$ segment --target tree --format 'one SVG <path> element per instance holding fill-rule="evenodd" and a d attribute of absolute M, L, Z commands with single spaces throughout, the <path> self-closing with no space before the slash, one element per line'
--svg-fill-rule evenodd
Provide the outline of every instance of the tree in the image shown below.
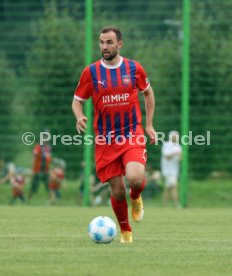
<path fill-rule="evenodd" d="M 74 21 L 65 10 L 58 11 L 55 3 L 51 2 L 46 6 L 44 14 L 40 20 L 34 23 L 33 29 L 34 41 L 31 46 L 27 61 L 28 78 L 31 82 L 32 86 L 36 88 L 36 93 L 30 97 L 30 110 L 32 107 L 34 114 L 34 128 L 37 133 L 48 127 L 52 134 L 61 135 L 76 135 L 74 118 L 71 109 L 71 104 L 73 97 L 74 90 L 82 68 L 84 59 L 83 52 L 83 23 Z M 59 140 L 54 149 L 54 154 L 65 159 L 68 163 L 68 168 L 73 171 L 77 171 L 74 168 L 78 166 L 78 162 L 69 162 L 72 157 L 74 150 L 79 156 L 79 161 L 81 161 L 82 146 L 78 151 L 72 146 L 63 146 Z"/>
<path fill-rule="evenodd" d="M 1 112 L 0 123 L 1 127 L 0 138 L 0 159 L 2 158 L 8 161 L 12 161 L 16 153 L 18 141 L 16 135 L 18 132 L 17 126 L 14 124 L 16 115 L 15 111 L 14 100 L 15 91 L 18 91 L 18 80 L 16 75 L 4 53 L 0 51 L 0 108 Z"/>
<path fill-rule="evenodd" d="M 226 14 L 231 11 L 232 3 L 230 3 L 230 10 L 227 2 L 220 5 L 226 5 L 226 9 L 219 8 L 218 5 L 210 4 L 210 11 L 206 8 L 207 4 L 200 3 L 196 3 L 192 5 L 191 28 L 191 51 L 190 55 L 191 65 L 190 74 L 191 72 L 190 91 L 190 128 L 197 134 L 206 133 L 207 130 L 211 132 L 211 146 L 191 146 L 190 157 L 191 170 L 198 176 L 206 176 L 213 170 L 227 170 L 231 169 L 230 155 L 228 153 L 229 138 L 231 131 L 231 125 L 230 120 L 231 114 L 230 107 L 232 103 L 230 93 L 230 89 L 232 82 L 230 65 L 230 61 L 232 57 L 230 48 L 232 44 L 231 34 L 223 31 L 222 25 L 225 23 Z M 218 28 L 219 24 L 222 27 Z"/>

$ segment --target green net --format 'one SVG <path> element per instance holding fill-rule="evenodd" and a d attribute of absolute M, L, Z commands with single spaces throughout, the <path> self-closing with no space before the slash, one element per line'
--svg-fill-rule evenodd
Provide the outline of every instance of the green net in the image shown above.
<path fill-rule="evenodd" d="M 27 167 L 31 166 L 33 145 L 27 146 L 22 142 L 22 134 L 28 131 L 34 133 L 37 142 L 41 131 L 49 128 L 51 135 L 57 135 L 56 143 L 53 147 L 53 155 L 67 161 L 67 177 L 76 177 L 79 173 L 83 156 L 83 145 L 62 145 L 60 136 L 76 134 L 74 118 L 71 109 L 73 94 L 85 61 L 85 5 L 84 1 L 20 1 L 0 1 L 0 105 L 1 111 L 0 158 Z M 206 136 L 210 130 L 210 145 L 193 145 L 189 147 L 189 175 L 193 178 L 202 178 L 217 173 L 224 175 L 230 174 L 232 168 L 231 155 L 231 136 L 232 132 L 231 119 L 232 105 L 231 89 L 232 85 L 231 66 L 232 27 L 231 23 L 232 13 L 232 2 L 223 0 L 201 1 L 191 1 L 190 64 L 190 100 L 189 104 L 190 114 L 189 128 L 194 136 L 199 135 Z M 100 29 L 107 25 L 117 25 L 123 30 L 124 44 L 121 54 L 127 58 L 138 60 L 145 68 L 156 94 L 156 107 L 154 125 L 157 132 L 164 132 L 166 136 L 171 129 L 181 131 L 181 73 L 183 36 L 182 27 L 182 1 L 178 0 L 137 1 L 133 0 L 117 0 L 105 1 L 93 1 L 93 61 L 99 59 L 98 36 Z M 160 152 L 161 142 L 156 146 L 148 146 L 148 163 L 154 169 L 160 169 Z M 140 104 L 144 107 L 142 96 Z"/>

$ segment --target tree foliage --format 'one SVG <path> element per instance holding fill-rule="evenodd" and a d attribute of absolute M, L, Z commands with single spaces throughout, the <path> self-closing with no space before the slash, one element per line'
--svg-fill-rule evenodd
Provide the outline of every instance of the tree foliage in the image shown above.
<path fill-rule="evenodd" d="M 82 22 L 75 22 L 68 14 L 66 10 L 58 11 L 54 1 L 46 6 L 45 13 L 39 21 L 34 23 L 33 28 L 34 41 L 31 46 L 31 50 L 28 56 L 27 63 L 28 78 L 31 82 L 32 86 L 36 88 L 36 93 L 31 96 L 31 104 L 29 108 L 33 109 L 35 121 L 35 127 L 37 132 L 44 130 L 46 128 L 50 128 L 51 134 L 58 135 L 75 135 L 75 121 L 71 109 L 71 104 L 73 97 L 74 90 L 79 78 L 80 72 L 83 67 L 84 54 L 83 49 L 83 39 Z M 54 153 L 60 157 L 68 160 L 73 150 L 73 146 L 67 146 L 64 150 L 59 138 L 57 144 L 53 149 Z M 77 153 L 81 154 L 80 148 Z M 72 168 L 70 163 L 68 168 Z M 79 160 L 82 158 L 79 155 Z"/>
<path fill-rule="evenodd" d="M 17 115 L 15 112 L 14 100 L 15 94 L 19 89 L 18 81 L 15 73 L 11 66 L 9 61 L 4 53 L 0 51 L 0 108 L 1 112 L 0 121 L 1 128 L 0 143 L 0 157 L 8 161 L 12 159 L 15 156 L 17 147 L 16 139 L 16 135 L 18 130 L 15 124 L 15 118 Z"/>

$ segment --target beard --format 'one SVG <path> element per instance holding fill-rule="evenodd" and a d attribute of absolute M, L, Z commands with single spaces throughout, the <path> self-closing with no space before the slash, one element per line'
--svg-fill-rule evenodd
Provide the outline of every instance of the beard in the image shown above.
<path fill-rule="evenodd" d="M 110 61 L 112 60 L 117 56 L 118 52 L 116 51 L 115 51 L 111 53 L 109 52 L 102 52 L 102 55 L 103 59 Z M 106 58 L 105 55 L 105 54 L 108 54 Z"/>

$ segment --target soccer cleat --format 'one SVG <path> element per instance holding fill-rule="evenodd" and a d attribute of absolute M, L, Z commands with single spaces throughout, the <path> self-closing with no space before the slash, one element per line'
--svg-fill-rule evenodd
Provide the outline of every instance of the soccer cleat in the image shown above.
<path fill-rule="evenodd" d="M 132 232 L 128 231 L 124 231 L 126 232 L 122 232 L 121 235 L 120 243 L 132 243 L 133 241 L 133 239 Z"/>
<path fill-rule="evenodd" d="M 135 199 L 135 200 L 131 198 L 132 213 L 132 217 L 135 222 L 141 222 L 143 218 L 144 214 L 144 208 L 142 199 L 141 194 L 138 199 Z"/>

